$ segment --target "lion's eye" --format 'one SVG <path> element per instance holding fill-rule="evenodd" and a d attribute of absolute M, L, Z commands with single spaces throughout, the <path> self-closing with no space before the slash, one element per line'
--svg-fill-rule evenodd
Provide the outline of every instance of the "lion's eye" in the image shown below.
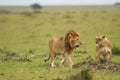
<path fill-rule="evenodd" d="M 72 40 L 71 43 L 74 43 L 74 40 Z"/>

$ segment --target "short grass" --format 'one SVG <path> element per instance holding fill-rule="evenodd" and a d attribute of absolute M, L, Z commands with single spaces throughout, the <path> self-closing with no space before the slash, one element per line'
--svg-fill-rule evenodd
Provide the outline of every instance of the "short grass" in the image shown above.
<path fill-rule="evenodd" d="M 80 62 L 82 62 L 82 60 L 88 56 L 92 56 L 93 59 L 95 56 L 95 36 L 99 34 L 102 34 L 108 37 L 112 42 L 113 46 L 120 48 L 120 19 L 120 11 L 113 12 L 111 11 L 95 11 L 93 12 L 82 12 L 52 13 L 31 13 L 11 14 L 0 14 L 0 49 L 7 50 L 12 52 L 16 52 L 19 55 L 26 55 L 24 54 L 32 55 L 28 53 L 30 49 L 34 52 L 31 53 L 34 55 L 39 55 L 38 57 L 34 58 L 29 58 L 33 61 L 32 62 L 24 61 L 10 61 L 0 62 L 0 80 L 58 80 L 56 79 L 65 80 L 68 75 L 75 73 L 79 71 L 74 70 L 70 71 L 70 70 L 67 64 L 66 64 L 65 68 L 58 67 L 59 63 L 61 59 L 61 57 L 57 57 L 55 61 L 55 62 L 57 66 L 56 68 L 53 68 L 49 67 L 49 63 L 47 61 L 45 64 L 44 60 L 48 57 L 49 52 L 48 43 L 49 39 L 54 36 L 61 36 L 65 34 L 68 30 L 72 29 L 77 30 L 80 34 L 81 40 L 83 41 L 83 45 L 78 49 L 75 49 L 72 55 L 72 57 L 74 64 L 76 64 Z M 119 77 L 120 72 L 100 71 L 95 71 L 97 72 L 93 72 L 94 76 L 93 79 L 96 80 L 120 80 L 120 75 Z M 120 59 L 118 55 L 113 55 L 112 60 L 114 62 L 120 63 Z M 86 54 L 75 53 L 75 51 L 86 51 Z M 2 54 L 0 53 L 0 55 L 4 55 Z"/>

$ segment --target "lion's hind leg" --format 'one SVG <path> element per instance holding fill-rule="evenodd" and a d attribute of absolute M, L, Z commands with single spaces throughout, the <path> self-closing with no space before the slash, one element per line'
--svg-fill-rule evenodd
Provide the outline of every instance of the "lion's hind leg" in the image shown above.
<path fill-rule="evenodd" d="M 54 59 L 56 55 L 53 53 L 51 53 L 50 56 L 50 63 L 51 67 L 56 67 L 55 62 L 54 64 Z"/>

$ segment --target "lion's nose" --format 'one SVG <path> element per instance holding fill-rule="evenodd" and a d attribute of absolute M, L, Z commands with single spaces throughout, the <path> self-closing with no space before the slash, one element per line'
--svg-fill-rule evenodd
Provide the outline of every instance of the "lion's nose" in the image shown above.
<path fill-rule="evenodd" d="M 79 47 L 79 45 L 76 45 L 76 47 Z"/>
<path fill-rule="evenodd" d="M 96 40 L 96 45 L 98 43 Z"/>

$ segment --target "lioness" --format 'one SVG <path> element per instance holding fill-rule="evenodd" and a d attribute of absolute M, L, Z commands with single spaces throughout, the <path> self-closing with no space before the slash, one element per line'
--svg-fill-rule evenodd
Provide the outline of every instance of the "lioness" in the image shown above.
<path fill-rule="evenodd" d="M 97 36 L 96 37 L 96 56 L 97 60 L 104 59 L 108 61 L 112 60 L 111 59 L 112 51 L 112 47 L 111 43 L 109 39 L 103 35 L 99 35 Z"/>
<path fill-rule="evenodd" d="M 70 56 L 74 48 L 75 48 L 79 47 L 82 43 L 80 39 L 79 33 L 73 30 L 71 30 L 66 33 L 68 34 L 65 34 L 65 35 L 61 37 L 57 37 L 53 38 L 49 41 L 49 46 L 50 52 L 48 60 L 44 60 L 47 61 L 50 59 L 51 60 L 50 63 L 51 67 L 55 67 L 54 61 L 53 61 L 55 56 L 58 55 L 63 55 L 63 58 L 60 64 L 60 66 L 63 66 L 64 62 L 67 60 L 69 64 L 69 65 L 71 69 L 73 65 L 73 61 L 72 61 Z"/>

